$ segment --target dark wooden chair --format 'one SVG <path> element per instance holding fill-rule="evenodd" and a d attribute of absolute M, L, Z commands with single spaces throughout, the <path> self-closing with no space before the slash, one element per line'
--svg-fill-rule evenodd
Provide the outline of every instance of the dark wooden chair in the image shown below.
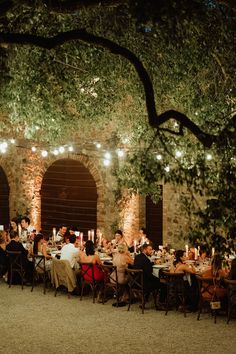
<path fill-rule="evenodd" d="M 186 294 L 184 281 L 185 274 L 184 272 L 178 273 L 166 271 L 163 271 L 163 279 L 165 280 L 163 284 L 166 286 L 166 296 L 165 307 L 166 310 L 165 313 L 166 316 L 170 308 L 171 302 L 171 300 L 174 300 L 175 305 L 177 311 L 180 305 L 182 309 L 184 314 L 184 317 L 186 317 Z"/>
<path fill-rule="evenodd" d="M 26 273 L 24 269 L 23 262 L 23 256 L 21 251 L 8 251 L 7 249 L 6 253 L 8 258 L 8 277 L 9 287 L 11 287 L 14 273 L 20 277 L 22 290 L 23 290 L 25 275 Z"/>
<path fill-rule="evenodd" d="M 213 308 L 212 303 L 220 303 L 220 299 L 218 297 L 216 292 L 216 288 L 219 284 L 220 283 L 220 279 L 212 278 L 205 278 L 198 275 L 196 275 L 197 281 L 198 281 L 199 293 L 199 300 L 198 313 L 197 320 L 199 320 L 202 312 L 204 308 L 208 308 L 214 318 L 214 323 L 216 323 L 216 319 L 218 309 L 220 308 Z"/>
<path fill-rule="evenodd" d="M 92 295 L 93 303 L 95 303 L 95 299 L 97 295 L 98 290 L 102 288 L 103 286 L 103 281 L 104 280 L 100 281 L 95 280 L 94 272 L 94 268 L 95 266 L 99 267 L 98 266 L 97 264 L 89 263 L 80 263 L 81 269 L 80 277 L 81 281 L 81 291 L 80 300 L 82 300 L 84 292 L 84 289 L 87 285 L 92 291 Z"/>
<path fill-rule="evenodd" d="M 120 294 L 119 291 L 120 287 L 117 281 L 118 277 L 117 276 L 117 270 L 116 266 L 105 264 L 107 265 L 103 265 L 104 276 L 103 293 L 102 303 L 104 304 L 105 303 L 106 295 L 108 291 L 112 291 L 114 296 L 116 297 L 116 303 L 118 307 L 119 298 Z"/>
<path fill-rule="evenodd" d="M 34 267 L 33 270 L 33 278 L 31 291 L 33 291 L 35 285 L 41 278 L 43 282 L 43 293 L 46 294 L 46 290 L 47 284 L 50 280 L 50 278 L 48 270 L 46 268 L 46 259 L 44 255 L 39 255 L 35 254 L 32 256 L 33 260 Z"/>
<path fill-rule="evenodd" d="M 224 281 L 227 287 L 227 295 L 228 299 L 227 310 L 227 324 L 228 324 L 231 318 L 232 313 L 235 308 L 236 310 L 236 280 L 224 279 Z"/>

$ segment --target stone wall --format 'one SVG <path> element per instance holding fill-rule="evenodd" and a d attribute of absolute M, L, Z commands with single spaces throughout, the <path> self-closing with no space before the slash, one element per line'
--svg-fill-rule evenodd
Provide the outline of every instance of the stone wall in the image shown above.
<path fill-rule="evenodd" d="M 84 155 L 72 154 L 65 156 L 61 154 L 60 158 L 72 158 L 81 162 L 87 167 L 94 179 L 97 187 L 98 196 L 97 205 L 97 226 L 106 235 L 108 239 L 112 239 L 114 231 L 118 228 L 122 229 L 128 242 L 135 238 L 141 226 L 145 226 L 145 198 L 140 196 L 136 196 L 125 193 L 120 204 L 115 200 L 114 191 L 116 182 L 109 168 L 105 168 L 98 159 Z M 12 147 L 5 155 L 0 156 L 0 164 L 4 170 L 7 177 L 10 189 L 9 201 L 10 211 L 10 218 L 19 215 L 28 215 L 38 230 L 41 226 L 41 188 L 43 177 L 49 166 L 59 158 L 52 155 L 50 157 L 44 158 L 39 154 L 23 148 Z M 163 244 L 170 244 L 174 247 L 182 247 L 185 243 L 183 238 L 187 236 L 189 226 L 192 221 L 185 217 L 182 209 L 180 201 L 183 196 L 188 197 L 188 192 L 183 188 L 176 189 L 170 185 L 163 185 Z"/>

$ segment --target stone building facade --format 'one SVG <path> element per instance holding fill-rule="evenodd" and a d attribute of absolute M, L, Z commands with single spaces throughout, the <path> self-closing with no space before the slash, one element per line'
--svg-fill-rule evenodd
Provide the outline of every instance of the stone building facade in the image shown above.
<path fill-rule="evenodd" d="M 9 186 L 9 206 L 11 218 L 17 215 L 28 215 L 38 230 L 41 228 L 41 192 L 43 177 L 48 168 L 56 161 L 61 158 L 69 158 L 74 159 L 82 163 L 90 172 L 96 184 L 98 197 L 97 202 L 97 228 L 102 229 L 105 234 L 111 239 L 112 233 L 116 227 L 122 228 L 128 241 L 135 238 L 141 226 L 145 226 L 145 198 L 138 195 L 124 196 L 121 204 L 116 201 L 114 195 L 114 190 L 115 180 L 109 168 L 105 168 L 98 159 L 84 155 L 68 153 L 58 156 L 51 155 L 45 158 L 38 153 L 33 152 L 29 149 L 14 146 L 5 154 L 0 155 L 0 165 L 3 169 L 6 175 Z M 163 185 L 163 244 L 167 243 L 176 246 L 183 246 L 184 242 L 183 237 L 187 233 L 188 227 L 188 220 L 183 217 L 180 206 L 180 191 L 175 191 L 173 187 L 169 185 Z"/>

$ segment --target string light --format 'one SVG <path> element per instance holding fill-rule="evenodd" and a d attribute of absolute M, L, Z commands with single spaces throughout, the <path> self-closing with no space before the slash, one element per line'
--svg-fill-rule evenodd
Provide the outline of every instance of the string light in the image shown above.
<path fill-rule="evenodd" d="M 73 146 L 69 146 L 68 149 L 69 152 L 73 152 L 74 150 Z"/>
<path fill-rule="evenodd" d="M 65 152 L 65 148 L 62 146 L 60 146 L 58 150 L 60 154 L 61 153 L 64 153 Z"/>
<path fill-rule="evenodd" d="M 100 143 L 96 143 L 96 148 L 99 149 L 101 148 L 101 144 Z"/>
<path fill-rule="evenodd" d="M 157 161 L 158 160 L 162 160 L 162 155 L 158 154 L 156 156 Z"/>
<path fill-rule="evenodd" d="M 116 153 L 117 152 L 118 157 L 124 157 L 125 153 L 124 150 L 120 149 L 117 149 Z"/>
<path fill-rule="evenodd" d="M 167 173 L 168 172 L 170 171 L 170 167 L 169 166 L 165 166 L 164 169 Z"/>
<path fill-rule="evenodd" d="M 183 153 L 181 151 L 177 150 L 175 154 L 175 155 L 177 158 L 182 156 Z"/>
<path fill-rule="evenodd" d="M 54 148 L 53 153 L 56 157 L 59 153 L 60 152 L 56 149 L 55 150 Z"/>
<path fill-rule="evenodd" d="M 209 152 L 207 155 L 206 153 L 206 160 L 210 161 L 210 159 L 211 161 L 213 157 L 212 156 Z"/>
<path fill-rule="evenodd" d="M 36 152 L 37 150 L 35 146 L 34 146 L 31 148 L 32 152 Z"/>
<path fill-rule="evenodd" d="M 106 160 L 110 160 L 111 158 L 111 153 L 110 152 L 106 152 L 104 155 L 104 156 Z"/>
<path fill-rule="evenodd" d="M 44 149 L 41 153 L 42 157 L 47 157 L 48 156 L 48 152 L 45 150 Z"/>
<path fill-rule="evenodd" d="M 110 165 L 111 161 L 108 159 L 104 159 L 103 161 L 103 165 L 106 167 L 108 167 Z"/>

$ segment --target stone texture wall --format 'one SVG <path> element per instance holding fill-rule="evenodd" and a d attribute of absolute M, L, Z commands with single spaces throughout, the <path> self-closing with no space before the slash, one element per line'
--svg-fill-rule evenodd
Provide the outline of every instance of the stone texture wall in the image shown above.
<path fill-rule="evenodd" d="M 122 202 L 117 203 L 115 199 L 114 192 L 116 182 L 109 168 L 105 168 L 98 159 L 81 155 L 62 155 L 56 157 L 52 156 L 45 158 L 41 157 L 41 155 L 22 148 L 13 147 L 4 155 L 0 156 L 0 164 L 4 170 L 7 177 L 10 189 L 9 203 L 10 207 L 10 218 L 19 215 L 28 215 L 31 219 L 33 224 L 39 229 L 41 225 L 41 188 L 43 177 L 46 171 L 51 164 L 60 158 L 70 157 L 81 162 L 87 167 L 94 179 L 97 187 L 98 196 L 97 207 L 97 226 L 106 235 L 108 239 L 112 239 L 114 231 L 118 228 L 122 229 L 128 242 L 135 238 L 141 226 L 145 226 L 145 198 L 140 196 L 131 196 L 126 193 L 123 197 Z M 163 244 L 169 243 L 175 247 L 182 247 L 184 244 L 183 236 L 187 236 L 190 221 L 184 215 L 180 205 L 180 199 L 182 195 L 189 196 L 184 188 L 176 190 L 170 185 L 163 185 Z"/>

